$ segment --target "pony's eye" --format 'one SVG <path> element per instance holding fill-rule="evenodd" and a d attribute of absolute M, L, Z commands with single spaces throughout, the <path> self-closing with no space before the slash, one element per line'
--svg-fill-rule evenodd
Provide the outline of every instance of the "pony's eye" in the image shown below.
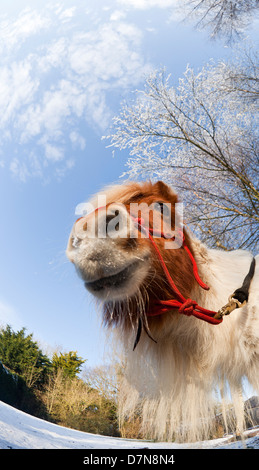
<path fill-rule="evenodd" d="M 169 203 L 161 202 L 156 202 L 154 206 L 155 206 L 155 209 L 159 211 L 163 216 L 168 217 L 170 214 L 170 205 Z"/>

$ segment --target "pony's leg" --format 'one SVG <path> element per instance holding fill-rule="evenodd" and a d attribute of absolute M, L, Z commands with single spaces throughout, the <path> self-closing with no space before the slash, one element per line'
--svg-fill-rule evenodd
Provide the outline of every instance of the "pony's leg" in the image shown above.
<path fill-rule="evenodd" d="M 225 429 L 225 431 L 228 435 L 229 431 L 229 425 L 227 416 L 226 399 L 226 387 L 224 381 L 222 380 L 219 390 L 220 392 L 221 401 L 222 405 L 222 416 Z"/>
<path fill-rule="evenodd" d="M 245 427 L 244 410 L 244 403 L 242 385 L 241 383 L 236 383 L 232 382 L 231 384 L 230 382 L 230 388 L 233 405 L 235 414 L 236 422 L 236 438 L 240 440 L 243 436 L 244 431 Z"/>

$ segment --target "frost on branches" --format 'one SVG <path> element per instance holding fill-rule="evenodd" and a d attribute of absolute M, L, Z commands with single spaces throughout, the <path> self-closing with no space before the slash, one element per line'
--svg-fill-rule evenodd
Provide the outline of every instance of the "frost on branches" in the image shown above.
<path fill-rule="evenodd" d="M 130 150 L 127 175 L 131 179 L 147 178 L 162 179 L 173 186 L 185 204 L 185 220 L 197 234 L 210 245 L 230 249 L 246 247 L 256 251 L 259 237 L 259 185 L 258 170 L 259 158 L 258 125 L 259 79 L 256 58 L 249 55 L 244 61 L 230 65 L 222 62 L 217 65 L 210 64 L 197 74 L 188 67 L 177 87 L 170 86 L 170 76 L 165 76 L 165 72 L 158 71 L 148 77 L 144 91 L 138 91 L 133 103 L 123 105 L 119 116 L 114 119 L 113 134 L 109 136 L 111 146 Z"/>
<path fill-rule="evenodd" d="M 190 11 L 190 15 L 196 17 L 198 21 L 197 26 L 199 28 L 207 27 L 210 29 L 212 38 L 221 36 L 225 36 L 230 44 L 241 37 L 242 37 L 244 30 L 251 24 L 251 20 L 255 17 L 258 12 L 259 4 L 259 0 L 184 0 L 183 4 L 188 11 Z"/>

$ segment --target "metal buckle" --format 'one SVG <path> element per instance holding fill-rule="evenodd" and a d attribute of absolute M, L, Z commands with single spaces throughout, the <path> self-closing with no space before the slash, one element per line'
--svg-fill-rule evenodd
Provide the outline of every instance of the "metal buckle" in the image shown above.
<path fill-rule="evenodd" d="M 245 301 L 242 303 L 233 297 L 233 295 L 231 295 L 228 300 L 228 303 L 221 308 L 216 314 L 213 318 L 220 319 L 225 315 L 228 315 L 234 310 L 237 308 L 241 308 L 244 304 L 245 306 L 246 301 Z"/>

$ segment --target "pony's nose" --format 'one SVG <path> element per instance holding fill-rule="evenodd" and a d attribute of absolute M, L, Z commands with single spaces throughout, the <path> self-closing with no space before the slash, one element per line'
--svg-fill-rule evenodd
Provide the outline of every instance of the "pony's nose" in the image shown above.
<path fill-rule="evenodd" d="M 85 234 L 85 233 L 89 228 L 89 219 L 85 216 L 77 219 L 74 225 L 75 231 L 77 235 L 78 236 L 82 238 L 84 238 Z"/>
<path fill-rule="evenodd" d="M 119 214 L 119 210 L 115 210 L 113 214 L 106 214 L 105 223 L 106 232 L 110 231 L 109 230 L 109 226 L 112 226 L 113 230 L 118 231 L 119 231 L 119 218 L 120 220 Z"/>
<path fill-rule="evenodd" d="M 111 206 L 98 208 L 91 213 L 83 217 L 81 217 L 75 222 L 74 229 L 77 244 L 86 238 L 104 238 L 108 237 L 112 238 L 123 237 L 128 237 L 129 220 L 129 216 L 126 208 L 118 204 L 109 205 Z"/>
<path fill-rule="evenodd" d="M 98 223 L 98 233 L 102 233 L 102 234 L 111 238 L 123 237 L 127 237 L 128 218 L 128 214 L 125 208 L 120 207 L 114 204 L 112 206 L 108 207 L 106 212 L 103 216 Z"/>

